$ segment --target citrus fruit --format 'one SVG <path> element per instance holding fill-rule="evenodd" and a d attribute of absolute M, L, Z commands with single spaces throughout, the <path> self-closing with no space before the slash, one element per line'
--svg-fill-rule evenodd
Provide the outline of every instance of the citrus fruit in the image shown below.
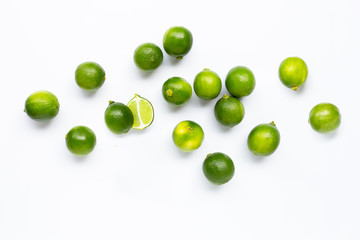
<path fill-rule="evenodd" d="M 144 129 L 152 124 L 154 117 L 154 110 L 152 104 L 146 99 L 136 94 L 135 95 L 130 101 L 129 101 L 127 105 L 130 109 L 132 113 L 134 118 L 134 122 L 133 123 L 132 128 L 141 130 Z"/>
<path fill-rule="evenodd" d="M 179 123 L 174 129 L 172 135 L 173 140 L 176 146 L 182 150 L 186 152 L 189 152 L 198 149 L 201 145 L 204 137 L 204 133 L 203 130 L 200 125 L 195 122 L 187 120 Z"/>
<path fill-rule="evenodd" d="M 308 73 L 308 69 L 306 64 L 301 58 L 297 57 L 289 57 L 282 61 L 279 68 L 279 77 L 282 83 L 287 87 L 292 89 L 296 91 L 300 85 L 301 86 L 304 83 L 307 77 Z"/>
<path fill-rule="evenodd" d="M 94 62 L 84 62 L 78 66 L 75 72 L 75 80 L 78 86 L 83 89 L 88 90 L 96 90 L 100 88 L 103 84 L 105 80 L 105 72 L 103 68 L 98 64 Z"/>
<path fill-rule="evenodd" d="M 129 107 L 122 103 L 111 101 L 109 101 L 109 104 L 105 112 L 105 120 L 106 124 L 110 131 L 111 131 L 116 134 L 120 134 L 127 133 L 132 127 L 134 122 L 134 118 L 132 112 Z"/>
<path fill-rule="evenodd" d="M 192 46 L 193 40 L 193 39 L 192 35 L 190 31 L 184 27 L 178 26 L 174 26 L 167 30 L 163 38 L 163 47 L 167 54 L 178 59 L 182 59 L 190 50 Z"/>
<path fill-rule="evenodd" d="M 204 70 L 197 74 L 194 81 L 193 85 L 194 89 L 195 92 L 198 97 L 204 100 L 210 100 L 216 98 L 220 93 L 222 86 L 221 80 L 219 76 L 214 72 L 208 69 L 204 69 Z"/>
<path fill-rule="evenodd" d="M 309 122 L 312 128 L 318 132 L 323 133 L 330 132 L 338 128 L 341 122 L 341 115 L 338 108 L 334 105 L 330 103 L 320 103 L 312 108 L 309 115 Z"/>
<path fill-rule="evenodd" d="M 31 118 L 37 121 L 44 121 L 53 119 L 58 114 L 60 106 L 58 100 L 56 96 L 50 92 L 43 90 L 42 91 L 38 91 L 33 93 L 26 99 L 24 112 Z"/>
<path fill-rule="evenodd" d="M 67 133 L 65 137 L 67 149 L 74 154 L 79 155 L 86 155 L 93 151 L 95 147 L 96 143 L 96 137 L 93 131 L 89 128 L 85 126 L 78 126 L 74 127 Z"/>
<path fill-rule="evenodd" d="M 240 123 L 244 117 L 245 111 L 243 104 L 241 103 L 239 99 L 233 97 L 229 97 L 226 93 L 222 98 L 218 100 L 215 106 L 214 110 L 215 116 L 218 122 L 223 125 L 228 127 L 232 127 Z"/>
<path fill-rule="evenodd" d="M 205 159 L 202 166 L 203 172 L 206 178 L 212 183 L 217 185 L 221 185 L 226 183 L 230 181 L 234 175 L 235 169 L 232 159 L 227 155 L 223 153 L 217 152 L 216 153 L 208 154 Z"/>
<path fill-rule="evenodd" d="M 253 91 L 255 87 L 255 78 L 252 72 L 249 68 L 242 66 L 236 66 L 229 71 L 226 77 L 225 84 L 225 85 L 227 89 L 231 95 L 238 98 L 243 97 L 250 95 Z"/>
<path fill-rule="evenodd" d="M 172 104 L 179 105 L 183 104 L 188 101 L 191 97 L 192 93 L 192 89 L 190 84 L 184 79 L 179 77 L 173 77 L 164 82 L 164 83 L 162 87 L 162 92 L 164 99 L 168 102 Z"/>
<path fill-rule="evenodd" d="M 277 128 L 274 123 L 275 122 L 272 122 L 268 124 L 261 124 L 255 127 L 250 133 L 247 140 L 247 144 L 250 151 L 256 155 L 261 156 L 267 156 L 272 154 L 277 148 L 280 142 L 280 134 Z"/>
<path fill-rule="evenodd" d="M 160 48 L 156 45 L 152 43 L 144 43 L 137 47 L 134 52 L 134 60 L 137 67 L 145 71 L 148 71 L 153 70 L 159 67 L 163 60 L 163 54 Z"/>

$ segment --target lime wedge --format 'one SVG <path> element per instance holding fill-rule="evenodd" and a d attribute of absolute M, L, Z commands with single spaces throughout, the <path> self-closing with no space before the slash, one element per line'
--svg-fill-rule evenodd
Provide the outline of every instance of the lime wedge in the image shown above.
<path fill-rule="evenodd" d="M 150 126 L 153 121 L 154 117 L 154 110 L 152 104 L 146 99 L 136 94 L 135 95 L 135 96 L 129 101 L 127 105 L 133 113 L 134 121 L 132 128 L 141 130 L 146 128 L 146 127 Z"/>

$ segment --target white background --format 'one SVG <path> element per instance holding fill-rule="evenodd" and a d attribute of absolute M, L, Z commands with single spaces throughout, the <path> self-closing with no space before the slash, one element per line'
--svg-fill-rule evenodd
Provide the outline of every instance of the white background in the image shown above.
<path fill-rule="evenodd" d="M 0 5 L 0 79 L 1 83 L 0 166 L 0 239 L 70 240 L 75 239 L 160 239 L 332 240 L 360 240 L 360 207 L 359 108 L 360 2 L 356 0 L 297 1 L 275 0 L 223 1 L 123 1 L 109 0 L 95 1 L 1 0 Z M 174 76 L 184 77 L 192 84 L 195 75 L 206 67 L 218 73 L 223 80 L 230 69 L 238 65 L 248 66 L 254 73 L 257 83 L 254 93 L 242 100 L 246 111 L 245 117 L 241 124 L 231 129 L 220 126 L 214 118 L 213 109 L 216 101 L 200 101 L 194 93 L 189 103 L 181 107 L 172 107 L 162 98 L 161 89 L 164 80 Z M 182 61 L 174 61 L 164 53 L 164 61 L 156 71 L 146 75 L 136 68 L 132 59 L 134 49 L 143 42 L 152 42 L 162 47 L 162 38 L 165 31 L 173 25 L 183 25 L 192 31 L 194 39 L 193 48 Z M 135 93 L 149 99 L 155 108 L 155 119 L 152 125 L 144 131 L 131 130 L 128 134 L 119 136 L 111 133 L 102 119 L 109 100 L 127 103 Z M 246 144 L 247 135 L 255 125 L 275 121 L 281 134 L 281 144 L 274 154 L 265 158 L 254 157 L 248 150 Z M 25 99 L 33 92 L 41 89 L 53 92 L 59 99 L 61 107 L 58 116 L 48 124 L 39 124 L 27 117 L 23 111 Z M 201 167 L 206 154 L 217 151 L 224 152 L 233 159 L 236 169 L 233 179 L 223 186 L 214 186 L 204 178 Z M 342 115 L 342 125 L 333 134 L 321 135 L 312 130 L 307 121 L 311 108 L 321 102 L 330 102 L 338 106 Z M 183 153 L 174 146 L 171 137 L 172 130 L 178 122 L 189 119 L 197 122 L 204 128 L 205 138 L 202 147 L 191 153 Z M 308 81 L 296 92 L 284 87 L 279 80 L 277 74 L 279 63 L 288 56 L 298 56 L 304 59 L 309 69 Z M 74 82 L 74 72 L 77 65 L 85 61 L 96 61 L 105 68 L 107 79 L 102 88 L 94 94 L 85 93 Z M 97 134 L 97 147 L 88 157 L 76 157 L 66 149 L 64 136 L 75 125 L 87 125 Z M 224 84 L 222 94 L 227 93 Z"/>

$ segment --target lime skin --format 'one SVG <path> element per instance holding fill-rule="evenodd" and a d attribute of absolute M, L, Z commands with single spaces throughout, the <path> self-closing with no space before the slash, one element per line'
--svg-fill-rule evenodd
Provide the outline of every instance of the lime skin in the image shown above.
<path fill-rule="evenodd" d="M 104 83 L 105 79 L 105 72 L 103 68 L 98 64 L 94 62 L 84 62 L 78 66 L 75 72 L 75 80 L 78 86 L 81 88 L 85 90 L 96 90 L 100 88 Z"/>
<path fill-rule="evenodd" d="M 316 131 L 320 133 L 325 133 L 333 131 L 339 127 L 341 122 L 341 115 L 339 109 L 334 105 L 330 103 L 320 103 L 312 108 L 309 115 L 309 122 L 312 128 Z"/>
<path fill-rule="evenodd" d="M 134 118 L 132 112 L 128 106 L 122 103 L 110 101 L 108 106 L 105 112 L 105 120 L 106 124 L 110 131 L 116 134 L 123 134 L 128 132 L 132 127 L 134 122 Z"/>
<path fill-rule="evenodd" d="M 65 137 L 67 149 L 74 154 L 79 155 L 86 155 L 93 151 L 95 147 L 96 143 L 96 137 L 93 131 L 89 128 L 85 126 L 78 126 L 74 127 L 67 133 Z"/>
<path fill-rule="evenodd" d="M 227 155 L 223 153 L 217 152 L 216 153 L 208 154 L 202 165 L 203 172 L 206 178 L 212 183 L 217 185 L 221 185 L 226 183 L 230 181 L 232 178 L 234 174 L 235 170 L 234 164 L 231 158 Z"/>
<path fill-rule="evenodd" d="M 296 91 L 300 85 L 301 86 L 304 83 L 307 77 L 308 73 L 308 69 L 306 64 L 301 58 L 297 57 L 289 57 L 282 61 L 279 68 L 279 77 L 282 83 L 287 87 L 292 89 Z"/>
<path fill-rule="evenodd" d="M 220 93 L 222 87 L 222 83 L 220 77 L 214 72 L 208 69 L 204 69 L 204 70 L 197 74 L 194 80 L 193 84 L 194 90 L 196 94 L 200 99 L 207 100 L 211 100 L 217 97 Z"/>
<path fill-rule="evenodd" d="M 238 98 L 243 97 L 250 95 L 253 91 L 255 87 L 255 79 L 254 75 L 250 69 L 246 67 L 240 66 L 236 66 L 229 71 L 226 77 L 225 84 L 225 85 L 227 89 L 231 95 Z"/>
<path fill-rule="evenodd" d="M 58 100 L 56 96 L 50 92 L 43 90 L 32 93 L 27 99 L 26 98 L 24 112 L 32 119 L 38 121 L 47 121 L 52 119 L 56 117 L 59 111 L 60 105 Z"/>
<path fill-rule="evenodd" d="M 193 39 L 192 35 L 190 31 L 184 27 L 178 26 L 174 26 L 167 30 L 163 38 L 163 47 L 167 54 L 178 59 L 182 59 L 191 49 L 193 41 Z"/>
<path fill-rule="evenodd" d="M 226 94 L 220 99 L 219 99 L 215 105 L 214 111 L 215 115 L 216 118 L 219 123 L 227 127 L 233 127 L 239 124 L 243 119 L 245 114 L 245 110 L 243 105 L 238 98 L 231 97 Z"/>
<path fill-rule="evenodd" d="M 190 84 L 184 79 L 179 77 L 173 77 L 169 79 L 163 84 L 162 91 L 162 93 L 165 100 L 170 103 L 176 105 L 181 105 L 188 101 L 191 97 L 192 93 L 192 88 Z"/>
<path fill-rule="evenodd" d="M 135 49 L 133 58 L 136 65 L 139 69 L 146 71 L 150 71 L 154 70 L 160 66 L 163 60 L 163 54 L 160 48 L 156 45 L 152 43 L 144 43 L 139 46 Z"/>
<path fill-rule="evenodd" d="M 272 122 L 268 124 L 261 124 L 255 127 L 250 133 L 248 137 L 247 142 L 248 147 L 251 152 L 258 156 L 268 156 L 272 154 L 278 148 L 280 141 L 280 134 L 277 128 L 274 123 L 275 122 Z"/>
<path fill-rule="evenodd" d="M 176 146 L 183 151 L 188 152 L 198 149 L 201 145 L 204 138 L 204 134 L 203 130 L 200 125 L 195 122 L 187 120 L 179 123 L 174 129 L 172 135 L 173 141 Z"/>

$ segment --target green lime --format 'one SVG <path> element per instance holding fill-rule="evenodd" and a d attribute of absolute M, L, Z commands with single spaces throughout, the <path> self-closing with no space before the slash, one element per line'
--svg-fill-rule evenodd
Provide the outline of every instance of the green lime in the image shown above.
<path fill-rule="evenodd" d="M 143 70 L 148 71 L 154 70 L 159 67 L 163 60 L 163 54 L 160 48 L 156 45 L 152 43 L 144 43 L 137 47 L 134 52 L 134 60 L 137 67 Z"/>
<path fill-rule="evenodd" d="M 130 101 L 129 101 L 127 105 L 130 109 L 132 113 L 134 118 L 134 122 L 132 126 L 132 128 L 141 130 L 144 129 L 152 124 L 154 117 L 154 110 L 152 104 L 146 99 L 136 94 L 135 95 Z"/>
<path fill-rule="evenodd" d="M 229 127 L 233 127 L 241 122 L 244 117 L 245 111 L 243 104 L 241 103 L 239 99 L 232 97 L 229 96 L 225 94 L 222 98 L 218 100 L 215 106 L 214 110 L 215 116 L 219 123 L 225 126 Z"/>
<path fill-rule="evenodd" d="M 250 95 L 253 91 L 255 87 L 255 78 L 252 72 L 249 68 L 241 66 L 236 66 L 229 71 L 226 77 L 225 84 L 225 85 L 227 89 L 231 95 L 238 98 L 243 97 Z"/>
<path fill-rule="evenodd" d="M 33 93 L 26 99 L 24 112 L 26 112 L 29 117 L 37 121 L 44 121 L 53 119 L 58 114 L 60 106 L 58 100 L 56 96 L 50 92 L 42 90 L 43 91 L 38 91 Z"/>
<path fill-rule="evenodd" d="M 74 154 L 79 155 L 86 155 L 93 151 L 95 147 L 96 143 L 96 137 L 93 131 L 89 128 L 85 126 L 78 126 L 74 127 L 67 133 L 65 137 L 67 149 Z"/>
<path fill-rule="evenodd" d="M 300 85 L 301 86 L 304 83 L 307 77 L 308 73 L 308 69 L 306 64 L 301 58 L 297 57 L 289 57 L 282 61 L 279 68 L 279 77 L 282 83 L 287 87 L 292 89 L 296 91 Z"/>
<path fill-rule="evenodd" d="M 206 178 L 212 183 L 217 185 L 221 185 L 226 183 L 230 181 L 232 178 L 234 174 L 235 170 L 234 164 L 231 158 L 227 155 L 223 153 L 217 152 L 216 153 L 208 154 L 205 159 L 202 166 L 203 172 Z"/>
<path fill-rule="evenodd" d="M 162 87 L 162 92 L 164 99 L 168 102 L 172 104 L 179 105 L 181 105 L 188 101 L 191 97 L 192 93 L 192 89 L 190 84 L 184 79 L 179 77 L 173 77 L 164 82 L 164 83 Z"/>
<path fill-rule="evenodd" d="M 219 76 L 214 72 L 208 69 L 204 69 L 204 70 L 197 74 L 196 76 L 193 84 L 196 95 L 200 98 L 204 100 L 210 100 L 216 98 L 220 93 L 222 86 L 221 80 Z"/>
<path fill-rule="evenodd" d="M 96 90 L 100 88 L 103 84 L 105 80 L 105 72 L 103 68 L 98 64 L 94 62 L 84 62 L 78 66 L 75 72 L 75 80 L 78 86 L 83 89 L 88 90 Z"/>
<path fill-rule="evenodd" d="M 105 120 L 106 124 L 110 131 L 111 131 L 116 134 L 120 134 L 127 133 L 132 127 L 134 122 L 134 118 L 132 112 L 129 107 L 122 103 L 110 101 L 109 100 L 109 104 L 105 112 Z"/>
<path fill-rule="evenodd" d="M 255 127 L 250 133 L 247 140 L 247 144 L 250 151 L 256 155 L 261 156 L 267 156 L 272 154 L 277 148 L 280 142 L 280 134 L 277 128 L 274 123 L 275 122 L 272 122 L 268 124 L 261 124 Z"/>
<path fill-rule="evenodd" d="M 163 38 L 163 46 L 168 55 L 175 57 L 178 59 L 182 59 L 190 50 L 192 46 L 193 40 L 193 39 L 192 35 L 190 31 L 184 27 L 178 26 L 174 26 L 167 30 Z"/>
<path fill-rule="evenodd" d="M 313 107 L 309 115 L 309 121 L 312 128 L 318 132 L 323 133 L 331 132 L 332 131 L 339 127 L 339 126 L 341 122 L 341 115 L 338 108 L 334 105 L 330 103 L 321 103 Z"/>
<path fill-rule="evenodd" d="M 204 133 L 203 130 L 200 125 L 195 122 L 187 120 L 188 121 L 183 121 L 178 124 L 174 129 L 172 135 L 173 140 L 176 146 L 182 150 L 188 152 L 198 149 L 201 145 L 204 137 Z"/>

